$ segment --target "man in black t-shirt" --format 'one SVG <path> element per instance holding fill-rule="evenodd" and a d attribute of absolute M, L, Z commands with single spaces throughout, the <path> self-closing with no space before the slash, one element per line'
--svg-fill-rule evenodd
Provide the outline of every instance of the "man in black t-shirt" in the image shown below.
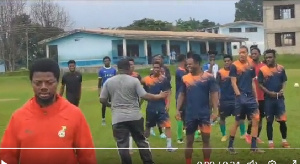
<path fill-rule="evenodd" d="M 70 72 L 67 72 L 63 75 L 62 80 L 62 85 L 60 91 L 60 95 L 63 97 L 65 85 L 66 87 L 66 97 L 69 102 L 78 107 L 81 96 L 81 90 L 82 76 L 80 72 L 75 71 L 76 69 L 76 63 L 74 60 L 70 60 L 69 62 L 68 60 L 68 67 Z"/>

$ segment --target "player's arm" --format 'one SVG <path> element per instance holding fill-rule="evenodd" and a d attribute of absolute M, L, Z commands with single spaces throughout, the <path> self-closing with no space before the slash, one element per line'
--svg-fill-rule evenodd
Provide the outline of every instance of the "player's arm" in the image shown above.
<path fill-rule="evenodd" d="M 100 70 L 98 74 L 98 96 L 100 96 L 101 92 L 102 81 L 103 75 L 102 70 Z"/>
<path fill-rule="evenodd" d="M 166 105 L 166 110 L 168 111 L 170 106 L 170 102 L 172 93 L 171 88 L 172 88 L 171 85 L 170 81 L 167 79 L 165 81 L 166 85 L 165 88 L 166 86 L 165 91 L 169 92 L 169 93 L 166 99 L 167 104 Z"/>
<path fill-rule="evenodd" d="M 76 129 L 74 144 L 74 147 L 77 148 L 95 148 L 94 145 L 90 129 L 86 120 L 83 114 L 81 113 L 80 123 Z M 85 163 L 91 164 L 95 164 L 97 163 L 95 149 L 76 149 L 76 154 L 77 160 L 79 164 L 87 164 Z"/>
<path fill-rule="evenodd" d="M 14 118 L 14 116 L 12 116 L 11 120 L 10 120 L 2 138 L 1 146 L 0 147 L 3 148 L 20 148 L 20 144 L 16 135 L 16 131 L 18 130 L 17 123 L 17 122 Z M 20 150 L 18 149 L 0 149 L 0 159 L 9 164 L 18 164 L 19 162 L 20 154 Z"/>
<path fill-rule="evenodd" d="M 186 86 L 183 82 L 183 84 L 180 88 L 179 90 L 179 94 L 177 99 L 176 114 L 176 119 L 182 120 L 181 119 L 181 115 L 180 110 L 182 107 L 186 98 Z"/>
<path fill-rule="evenodd" d="M 256 73 L 254 67 L 251 72 L 252 80 L 252 89 L 253 95 L 255 98 L 258 103 L 257 97 L 257 93 L 256 88 L 257 87 L 255 83 L 255 81 Z"/>
<path fill-rule="evenodd" d="M 65 74 L 62 78 L 62 80 L 59 94 L 62 96 L 63 96 L 65 87 Z"/>
<path fill-rule="evenodd" d="M 212 116 L 213 122 L 218 116 L 218 112 L 219 96 L 219 87 L 214 77 L 213 76 L 210 80 L 209 91 L 210 89 L 210 97 L 212 105 L 213 110 L 212 112 Z"/>
<path fill-rule="evenodd" d="M 157 100 L 164 99 L 168 96 L 168 92 L 162 92 L 159 94 L 153 94 L 147 93 L 143 87 L 142 87 L 138 81 L 134 81 L 136 89 L 137 95 L 143 99 L 150 101 L 153 100 L 151 101 Z"/>
<path fill-rule="evenodd" d="M 240 93 L 239 89 L 237 85 L 237 69 L 235 65 L 231 65 L 230 70 L 229 76 L 231 77 L 231 84 L 235 93 L 236 96 L 240 96 Z"/>
<path fill-rule="evenodd" d="M 217 72 L 216 81 L 216 82 L 220 89 L 221 81 L 221 76 L 220 72 Z M 221 95 L 220 91 L 219 89 L 218 95 L 218 99 L 220 99 Z"/>
<path fill-rule="evenodd" d="M 79 78 L 80 82 L 79 93 L 79 101 L 81 99 L 82 89 L 82 75 L 80 73 L 80 80 Z"/>
<path fill-rule="evenodd" d="M 269 91 L 264 85 L 263 83 L 264 81 L 264 76 L 261 70 L 260 70 L 258 74 L 258 80 L 259 86 L 265 94 L 266 94 L 272 97 L 276 97 L 276 93 L 274 92 Z"/>
<path fill-rule="evenodd" d="M 282 71 L 282 89 L 280 91 L 280 96 L 283 96 L 286 85 L 287 77 L 285 70 L 284 68 Z"/>

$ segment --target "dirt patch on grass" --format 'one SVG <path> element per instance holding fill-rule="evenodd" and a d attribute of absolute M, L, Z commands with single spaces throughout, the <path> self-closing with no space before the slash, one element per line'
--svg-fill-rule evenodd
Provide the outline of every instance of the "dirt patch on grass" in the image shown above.
<path fill-rule="evenodd" d="M 83 89 L 91 91 L 95 91 L 98 90 L 98 87 L 82 87 Z"/>
<path fill-rule="evenodd" d="M 12 101 L 16 101 L 20 99 L 0 99 L 0 102 L 5 102 Z"/>

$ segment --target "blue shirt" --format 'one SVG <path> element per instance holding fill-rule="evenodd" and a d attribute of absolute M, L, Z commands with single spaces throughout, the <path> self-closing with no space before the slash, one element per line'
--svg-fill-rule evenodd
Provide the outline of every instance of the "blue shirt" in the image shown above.
<path fill-rule="evenodd" d="M 231 84 L 231 79 L 229 75 L 230 70 L 227 70 L 223 68 L 218 71 L 216 80 L 219 85 L 220 89 L 220 101 L 234 101 L 235 99 L 235 94 L 233 88 Z"/>
<path fill-rule="evenodd" d="M 253 78 L 255 78 L 256 77 L 255 70 L 250 62 L 242 63 L 238 60 L 234 62 L 233 63 L 230 68 L 230 71 L 229 76 L 232 77 L 236 77 L 237 79 L 237 85 L 240 92 L 246 94 L 251 94 L 253 93 L 252 86 Z"/>
<path fill-rule="evenodd" d="M 102 82 L 101 86 L 103 86 L 103 85 L 107 80 L 108 79 L 116 75 L 117 73 L 116 69 L 111 67 L 107 68 L 106 67 L 102 67 L 99 71 L 98 73 L 98 77 L 101 78 L 102 78 Z"/>
<path fill-rule="evenodd" d="M 175 74 L 176 82 L 175 80 L 176 88 L 176 93 L 175 97 L 177 101 L 177 99 L 179 94 L 179 90 L 182 85 L 183 85 L 182 78 L 185 74 L 186 76 L 186 70 L 180 67 L 178 67 L 176 71 L 176 76 Z"/>
<path fill-rule="evenodd" d="M 184 92 L 187 105 L 186 103 L 186 119 L 187 121 L 196 119 L 205 118 L 209 118 L 210 116 L 211 111 L 210 104 L 210 93 L 219 91 L 219 88 L 217 84 L 215 79 L 212 74 L 205 72 L 204 72 L 202 76 L 194 76 L 190 73 L 182 77 L 183 84 L 179 92 Z"/>
<path fill-rule="evenodd" d="M 265 65 L 266 66 L 261 67 L 258 74 L 258 82 L 264 86 L 267 90 L 275 92 L 279 92 L 283 87 L 283 83 L 287 81 L 287 78 L 284 67 L 280 65 L 276 65 L 276 67 L 271 68 Z M 265 98 L 271 98 L 266 94 L 265 94 Z"/>
<path fill-rule="evenodd" d="M 155 77 L 152 75 L 148 76 L 146 76 L 142 81 L 147 89 L 146 89 L 148 93 L 154 94 L 158 94 L 162 91 L 167 91 L 171 89 L 171 85 L 169 81 L 166 77 L 162 75 L 159 77 Z M 147 108 L 147 110 L 165 110 L 166 104 L 164 99 L 160 100 L 152 101 L 148 101 Z"/>
<path fill-rule="evenodd" d="M 216 78 L 217 73 L 219 69 L 218 63 L 217 65 L 216 62 L 212 68 L 212 73 L 215 78 Z M 204 72 L 207 72 L 209 70 L 210 64 L 211 63 L 207 63 L 203 65 L 202 68 Z"/>

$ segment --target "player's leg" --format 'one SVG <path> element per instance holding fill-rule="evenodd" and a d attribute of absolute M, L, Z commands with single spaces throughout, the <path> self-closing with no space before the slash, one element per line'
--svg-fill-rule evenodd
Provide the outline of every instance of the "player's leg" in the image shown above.
<path fill-rule="evenodd" d="M 267 124 L 267 135 L 269 147 L 270 149 L 274 149 L 273 134 L 273 125 L 274 117 L 274 113 L 273 106 L 274 108 L 273 101 L 271 100 L 265 100 L 265 112 Z"/>
<path fill-rule="evenodd" d="M 190 121 L 186 121 L 186 145 L 185 154 L 186 164 L 192 164 L 193 145 L 194 141 L 194 134 L 196 130 L 197 132 L 198 128 L 198 124 L 197 120 L 188 120 Z"/>
<path fill-rule="evenodd" d="M 285 104 L 283 99 L 278 99 L 277 102 L 277 113 L 276 115 L 278 123 L 279 121 L 280 126 L 280 130 L 282 138 L 282 147 L 285 148 L 290 148 L 290 146 L 288 142 L 287 141 L 287 128 L 286 123 L 287 119 L 285 109 Z"/>
<path fill-rule="evenodd" d="M 102 104 L 102 126 L 105 126 L 106 124 L 105 118 L 106 114 L 106 106 L 107 108 L 106 104 Z"/>
<path fill-rule="evenodd" d="M 235 112 L 234 110 L 235 116 L 235 121 L 230 130 L 230 134 L 228 147 L 228 151 L 229 153 L 235 155 L 233 154 L 237 154 L 237 153 L 234 148 L 234 141 L 236 133 L 237 130 L 240 124 L 240 121 L 245 119 L 245 113 L 243 108 L 241 107 L 243 107 L 240 102 L 239 97 L 237 97 L 235 103 Z"/>
<path fill-rule="evenodd" d="M 246 106 L 247 110 L 247 116 L 251 119 L 252 123 L 251 134 L 252 138 L 251 139 L 251 152 L 256 153 L 264 153 L 264 151 L 260 149 L 257 148 L 257 143 L 258 129 L 260 117 L 260 115 L 257 102 L 256 101 L 254 96 L 248 95 L 250 96 L 245 97 L 245 102 L 247 102 Z"/>
<path fill-rule="evenodd" d="M 248 124 L 247 128 L 247 132 L 245 136 L 245 141 L 249 144 L 251 144 L 251 136 L 252 126 L 252 122 L 251 118 L 247 116 Z"/>
<path fill-rule="evenodd" d="M 260 118 L 258 128 L 258 133 L 257 142 L 260 143 L 265 143 L 263 142 L 265 141 L 261 140 L 260 135 L 262 129 L 262 125 L 264 116 L 264 100 L 259 100 L 258 103 L 259 108 L 259 112 Z"/>
<path fill-rule="evenodd" d="M 206 117 L 208 118 L 202 119 L 201 119 L 199 123 L 200 123 L 199 125 L 201 132 L 202 139 L 203 143 L 203 150 L 204 162 L 210 162 L 211 149 L 210 142 L 211 125 L 210 124 L 210 116 Z"/>
<path fill-rule="evenodd" d="M 223 142 L 227 141 L 228 137 L 226 135 L 226 117 L 230 116 L 232 113 L 233 115 L 232 111 L 234 111 L 234 102 L 232 106 L 229 102 L 221 101 L 220 103 L 219 112 L 220 120 L 219 125 L 220 123 L 220 129 L 222 136 L 221 141 Z"/>
<path fill-rule="evenodd" d="M 132 147 L 133 149 L 133 139 L 131 133 L 129 135 L 129 150 L 131 155 L 134 153 Z"/>
<path fill-rule="evenodd" d="M 145 137 L 148 138 L 150 137 L 150 132 L 151 128 L 156 126 L 156 115 L 155 111 L 153 111 L 150 109 L 146 109 L 146 126 L 145 133 Z"/>
<path fill-rule="evenodd" d="M 177 127 L 177 143 L 181 144 L 184 143 L 183 140 L 183 119 L 182 121 L 183 116 L 183 112 L 184 108 L 181 108 L 180 112 L 181 114 L 181 118 L 180 120 L 176 119 Z"/>
<path fill-rule="evenodd" d="M 114 124 L 112 128 L 113 128 L 113 135 L 117 143 L 117 147 L 121 149 L 118 149 L 119 154 L 122 162 L 120 163 L 125 164 L 131 164 L 132 162 L 130 154 L 128 149 L 122 149 L 123 148 L 128 148 L 129 146 L 129 135 L 130 131 L 128 127 L 127 123 L 123 122 L 115 124 Z"/>
<path fill-rule="evenodd" d="M 163 132 L 163 128 L 158 124 L 157 125 L 159 131 L 160 137 L 161 138 L 163 139 L 166 138 L 166 134 Z"/>
<path fill-rule="evenodd" d="M 160 127 L 164 127 L 165 128 L 167 144 L 167 151 L 171 152 L 175 150 L 172 147 L 172 137 L 171 128 L 171 124 L 168 113 L 163 109 L 159 112 L 158 118 L 158 122 L 160 126 Z"/>
<path fill-rule="evenodd" d="M 154 163 L 152 158 L 152 154 L 151 154 L 149 142 L 147 142 L 145 137 L 144 134 L 144 120 L 142 117 L 140 120 L 132 121 L 129 123 L 130 131 L 131 134 L 133 139 L 135 142 L 138 148 L 142 148 L 143 149 L 139 149 L 140 156 L 143 162 L 143 164 L 152 164 Z M 149 148 L 150 149 L 145 149 L 145 148 Z"/>

